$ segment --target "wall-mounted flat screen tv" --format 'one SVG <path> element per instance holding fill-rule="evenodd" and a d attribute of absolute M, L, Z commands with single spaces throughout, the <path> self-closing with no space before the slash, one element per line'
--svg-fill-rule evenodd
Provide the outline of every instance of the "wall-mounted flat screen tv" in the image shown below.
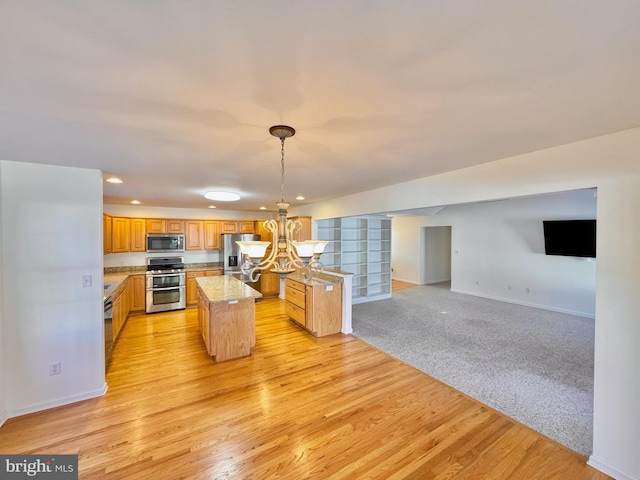
<path fill-rule="evenodd" d="M 545 250 L 545 255 L 555 255 L 596 258 L 596 220 L 549 220 L 543 222 Z"/>

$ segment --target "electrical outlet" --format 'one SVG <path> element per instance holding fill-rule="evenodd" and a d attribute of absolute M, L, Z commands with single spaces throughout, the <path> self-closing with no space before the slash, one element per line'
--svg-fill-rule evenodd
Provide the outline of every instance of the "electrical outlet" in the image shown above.
<path fill-rule="evenodd" d="M 526 286 L 525 291 L 527 294 L 531 293 L 531 288 L 527 287 Z"/>
<path fill-rule="evenodd" d="M 92 285 L 92 276 L 90 275 L 83 275 L 82 278 L 82 286 L 85 287 L 91 287 Z"/>
<path fill-rule="evenodd" d="M 475 282 L 478 287 L 480 285 L 480 281 L 479 280 L 475 280 L 477 281 Z"/>
<path fill-rule="evenodd" d="M 58 361 L 57 362 L 53 362 L 49 363 L 49 375 L 53 376 L 54 375 L 59 375 L 61 372 L 61 363 L 62 362 Z"/>
<path fill-rule="evenodd" d="M 509 290 L 509 292 L 512 288 L 512 286 L 511 285 L 507 285 L 507 290 Z"/>

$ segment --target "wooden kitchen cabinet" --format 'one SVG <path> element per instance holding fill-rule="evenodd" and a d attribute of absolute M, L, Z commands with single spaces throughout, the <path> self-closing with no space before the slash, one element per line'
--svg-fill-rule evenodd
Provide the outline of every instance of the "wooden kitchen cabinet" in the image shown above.
<path fill-rule="evenodd" d="M 129 296 L 128 279 L 125 279 L 114 291 L 111 296 L 112 302 L 112 322 L 113 340 L 115 342 L 127 319 L 129 312 Z"/>
<path fill-rule="evenodd" d="M 312 239 L 312 217 L 308 216 L 297 216 L 295 217 L 287 217 L 291 220 L 298 221 L 301 223 L 301 228 L 295 232 L 293 240 L 298 241 L 304 241 Z"/>
<path fill-rule="evenodd" d="M 198 320 L 199 328 L 203 338 L 208 353 L 211 352 L 210 320 L 209 322 L 210 315 L 209 306 L 210 304 L 204 293 L 196 286 L 197 290 Z"/>
<path fill-rule="evenodd" d="M 108 254 L 112 253 L 112 216 L 105 214 L 103 214 L 103 253 Z"/>
<path fill-rule="evenodd" d="M 221 224 L 221 233 L 225 234 L 234 233 L 238 233 L 238 222 L 234 221 L 227 221 L 225 220 L 220 222 Z"/>
<path fill-rule="evenodd" d="M 189 307 L 198 305 L 198 288 L 196 278 L 205 276 L 205 271 L 191 271 L 186 273 L 186 306 Z"/>
<path fill-rule="evenodd" d="M 185 239 L 185 250 L 203 250 L 203 221 L 199 220 L 186 220 L 185 223 L 185 228 L 186 232 Z"/>
<path fill-rule="evenodd" d="M 317 337 L 328 335 L 340 332 L 342 327 L 342 284 L 320 284 L 312 286 L 287 277 L 285 282 L 286 294 L 286 313 L 292 320 Z"/>
<path fill-rule="evenodd" d="M 129 280 L 130 312 L 144 312 L 146 305 L 146 287 L 145 283 L 146 279 L 146 275 L 130 275 Z"/>
<path fill-rule="evenodd" d="M 146 229 L 146 233 L 153 234 L 162 234 L 166 233 L 166 228 L 167 228 L 165 219 L 146 219 L 145 225 Z"/>
<path fill-rule="evenodd" d="M 131 229 L 130 250 L 128 251 L 135 252 L 146 252 L 146 220 L 142 218 L 130 218 L 131 225 Z"/>
<path fill-rule="evenodd" d="M 156 218 L 152 219 L 146 219 L 146 233 L 157 234 L 185 233 L 185 221 L 181 219 L 163 219 Z"/>
<path fill-rule="evenodd" d="M 185 233 L 185 221 L 180 219 L 166 219 L 166 233 L 170 234 L 177 233 Z"/>
<path fill-rule="evenodd" d="M 232 221 L 224 220 L 220 221 L 221 225 L 221 233 L 238 233 L 242 234 L 249 233 L 255 233 L 255 221 Z"/>
<path fill-rule="evenodd" d="M 265 270 L 261 275 L 260 280 L 260 291 L 264 297 L 278 296 L 280 292 L 280 280 L 279 275 Z M 256 233 L 260 234 L 261 238 L 261 241 L 267 241 L 272 243 L 267 249 L 265 253 L 265 257 L 268 257 L 272 250 L 273 246 L 273 234 L 264 227 L 264 221 L 256 221 Z"/>
<path fill-rule="evenodd" d="M 112 252 L 117 253 L 130 252 L 131 218 L 119 217 L 112 217 Z"/>
<path fill-rule="evenodd" d="M 262 272 L 260 279 L 260 293 L 265 297 L 270 297 L 279 295 L 280 289 L 280 280 L 279 275 L 271 272 Z"/>
<path fill-rule="evenodd" d="M 220 221 L 210 220 L 204 220 L 203 223 L 203 246 L 205 250 L 220 250 L 222 247 L 221 243 L 220 230 Z"/>
<path fill-rule="evenodd" d="M 255 222 L 253 221 L 239 221 L 238 224 L 238 233 L 245 234 L 251 234 L 255 233 Z"/>

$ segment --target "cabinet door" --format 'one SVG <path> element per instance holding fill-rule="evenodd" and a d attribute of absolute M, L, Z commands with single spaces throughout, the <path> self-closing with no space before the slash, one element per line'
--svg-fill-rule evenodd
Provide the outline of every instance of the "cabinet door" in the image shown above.
<path fill-rule="evenodd" d="M 241 234 L 247 233 L 251 234 L 255 232 L 255 225 L 254 221 L 239 221 L 238 224 L 238 233 L 243 233 Z"/>
<path fill-rule="evenodd" d="M 185 233 L 185 222 L 184 220 L 176 219 L 168 219 L 167 221 L 166 219 L 167 228 L 166 226 L 167 230 L 166 233 Z"/>
<path fill-rule="evenodd" d="M 186 300 L 187 306 L 193 306 L 198 304 L 198 288 L 196 278 L 204 276 L 204 271 L 195 271 L 193 272 L 187 272 L 186 277 Z"/>
<path fill-rule="evenodd" d="M 130 303 L 130 311 L 135 312 L 145 311 L 145 275 L 133 275 L 129 277 Z"/>
<path fill-rule="evenodd" d="M 203 222 L 204 240 L 204 250 L 217 250 L 221 249 L 220 226 L 220 221 L 207 220 Z"/>
<path fill-rule="evenodd" d="M 131 231 L 130 252 L 146 252 L 146 219 L 132 218 L 131 221 Z"/>
<path fill-rule="evenodd" d="M 261 274 L 260 281 L 260 292 L 266 297 L 271 296 L 275 296 L 279 294 L 280 286 L 280 282 L 279 275 L 270 272 L 266 272 Z"/>
<path fill-rule="evenodd" d="M 205 276 L 222 276 L 223 274 L 223 270 L 221 269 L 213 269 L 209 270 L 206 270 L 205 272 Z"/>
<path fill-rule="evenodd" d="M 186 220 L 185 223 L 186 234 L 185 243 L 185 250 L 203 250 L 203 237 L 202 233 L 203 229 L 203 221 L 199 220 Z"/>
<path fill-rule="evenodd" d="M 130 218 L 118 217 L 112 217 L 112 252 L 115 253 L 130 252 L 130 241 L 131 225 Z"/>
<path fill-rule="evenodd" d="M 166 233 L 166 220 L 162 219 L 146 219 L 146 233 L 158 234 L 162 234 Z"/>
<path fill-rule="evenodd" d="M 318 337 L 332 334 L 340 332 L 342 327 L 342 284 L 334 284 L 323 286 L 307 287 L 306 312 L 306 328 Z"/>
<path fill-rule="evenodd" d="M 103 213 L 103 253 L 106 254 L 112 253 L 112 217 Z"/>
<path fill-rule="evenodd" d="M 238 222 L 234 221 L 221 221 L 221 233 L 238 233 Z"/>
<path fill-rule="evenodd" d="M 298 241 L 302 241 L 311 240 L 312 235 L 311 218 L 310 216 L 299 216 L 295 217 L 290 217 L 289 219 L 297 221 L 301 223 L 301 228 L 294 233 L 294 240 Z"/>

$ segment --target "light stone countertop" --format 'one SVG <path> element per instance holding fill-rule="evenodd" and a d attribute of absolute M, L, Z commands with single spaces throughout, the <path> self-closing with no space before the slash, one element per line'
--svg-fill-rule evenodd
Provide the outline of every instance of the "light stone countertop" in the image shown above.
<path fill-rule="evenodd" d="M 221 302 L 235 300 L 240 300 L 250 298 L 258 299 L 262 297 L 261 293 L 230 275 L 223 275 L 219 276 L 201 277 L 195 279 L 197 283 L 210 302 Z"/>
<path fill-rule="evenodd" d="M 336 275 L 332 275 L 324 272 L 314 272 L 312 278 L 307 281 L 302 273 L 296 273 L 290 274 L 287 278 L 309 286 L 321 286 L 326 285 L 343 283 L 342 277 Z"/>
<path fill-rule="evenodd" d="M 103 301 L 107 299 L 123 281 L 125 281 L 129 275 L 127 274 L 109 274 L 104 276 L 103 284 L 104 283 Z"/>

